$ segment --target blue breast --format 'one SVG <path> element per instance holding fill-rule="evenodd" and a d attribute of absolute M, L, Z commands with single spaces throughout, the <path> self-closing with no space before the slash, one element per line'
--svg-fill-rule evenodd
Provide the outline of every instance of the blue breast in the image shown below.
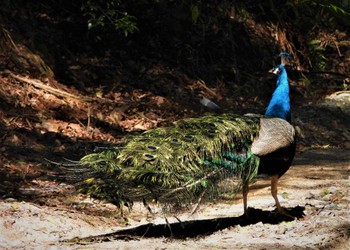
<path fill-rule="evenodd" d="M 279 65 L 278 68 L 280 73 L 279 74 L 277 82 L 277 86 L 273 94 L 269 104 L 265 113 L 265 116 L 274 117 L 278 117 L 288 121 L 289 122 L 291 122 L 290 100 L 289 95 L 289 86 L 287 73 L 283 65 Z"/>

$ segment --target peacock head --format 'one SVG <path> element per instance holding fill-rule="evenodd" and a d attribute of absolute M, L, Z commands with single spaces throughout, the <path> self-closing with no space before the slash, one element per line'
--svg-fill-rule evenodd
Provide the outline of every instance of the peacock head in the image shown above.
<path fill-rule="evenodd" d="M 291 61 L 291 55 L 289 53 L 285 52 L 281 52 L 279 55 L 281 58 L 281 63 L 283 66 L 287 64 Z"/>
<path fill-rule="evenodd" d="M 290 54 L 286 52 L 282 52 L 278 55 L 281 57 L 281 64 L 277 66 L 276 66 L 272 69 L 268 72 L 270 72 L 276 75 L 280 75 L 283 71 L 284 70 L 284 66 L 290 62 L 291 58 Z"/>

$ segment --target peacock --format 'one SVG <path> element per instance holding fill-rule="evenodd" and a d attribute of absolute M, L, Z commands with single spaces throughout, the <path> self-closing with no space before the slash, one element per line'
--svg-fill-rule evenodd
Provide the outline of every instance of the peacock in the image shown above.
<path fill-rule="evenodd" d="M 279 178 L 286 172 L 291 165 L 295 152 L 295 133 L 291 121 L 288 76 L 284 65 L 290 60 L 290 55 L 284 52 L 281 55 L 281 64 L 273 69 L 273 73 L 278 74 L 277 85 L 264 116 L 254 115 L 220 114 L 212 114 L 197 118 L 189 118 L 178 121 L 171 126 L 156 128 L 137 135 L 126 136 L 122 144 L 101 152 L 88 154 L 79 161 L 83 169 L 89 169 L 89 175 L 84 175 L 83 190 L 90 195 L 105 199 L 118 206 L 126 206 L 131 207 L 135 201 L 154 202 L 165 206 L 192 204 L 204 196 L 208 199 L 216 197 L 220 194 L 218 186 L 221 181 L 227 178 L 235 179 L 235 190 L 243 190 L 243 199 L 244 213 L 247 214 L 247 200 L 249 185 L 258 174 L 268 174 L 271 178 L 271 193 L 275 201 L 276 208 L 279 213 L 284 213 L 277 196 L 277 186 Z"/>

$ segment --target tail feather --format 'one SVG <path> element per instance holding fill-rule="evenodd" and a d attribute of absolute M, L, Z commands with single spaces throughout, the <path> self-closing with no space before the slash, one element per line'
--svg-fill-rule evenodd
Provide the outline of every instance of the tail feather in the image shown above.
<path fill-rule="evenodd" d="M 236 115 L 212 115 L 199 118 L 184 119 L 178 122 L 173 126 L 151 130 L 136 136 L 127 138 L 124 144 L 116 149 L 88 155 L 81 159 L 81 164 L 91 167 L 101 176 L 88 183 L 88 193 L 100 197 L 106 198 L 111 201 L 119 204 L 136 200 L 153 199 L 166 203 L 176 201 L 182 203 L 186 201 L 190 202 L 206 189 L 209 195 L 216 193 L 217 182 L 228 176 L 236 176 L 243 181 L 250 181 L 256 174 L 260 159 L 250 152 L 250 147 L 259 129 L 259 119 L 250 117 L 244 117 Z"/>

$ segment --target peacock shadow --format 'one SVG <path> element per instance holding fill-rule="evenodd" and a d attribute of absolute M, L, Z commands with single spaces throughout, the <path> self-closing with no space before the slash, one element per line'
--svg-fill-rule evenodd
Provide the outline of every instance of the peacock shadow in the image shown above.
<path fill-rule="evenodd" d="M 285 208 L 285 210 L 291 217 L 275 213 L 274 211 L 264 211 L 260 209 L 248 208 L 248 214 L 237 217 L 229 217 L 198 220 L 178 221 L 180 222 L 159 224 L 150 223 L 124 229 L 116 231 L 112 233 L 82 238 L 75 238 L 64 241 L 76 244 L 82 243 L 86 244 L 87 243 L 106 242 L 116 240 L 137 240 L 141 238 L 160 238 L 164 237 L 176 239 L 181 239 L 201 237 L 207 236 L 221 230 L 239 225 L 244 226 L 256 224 L 260 222 L 271 224 L 278 224 L 282 222 L 287 222 L 302 218 L 304 217 L 304 213 L 305 207 L 297 206 L 293 208 Z"/>

